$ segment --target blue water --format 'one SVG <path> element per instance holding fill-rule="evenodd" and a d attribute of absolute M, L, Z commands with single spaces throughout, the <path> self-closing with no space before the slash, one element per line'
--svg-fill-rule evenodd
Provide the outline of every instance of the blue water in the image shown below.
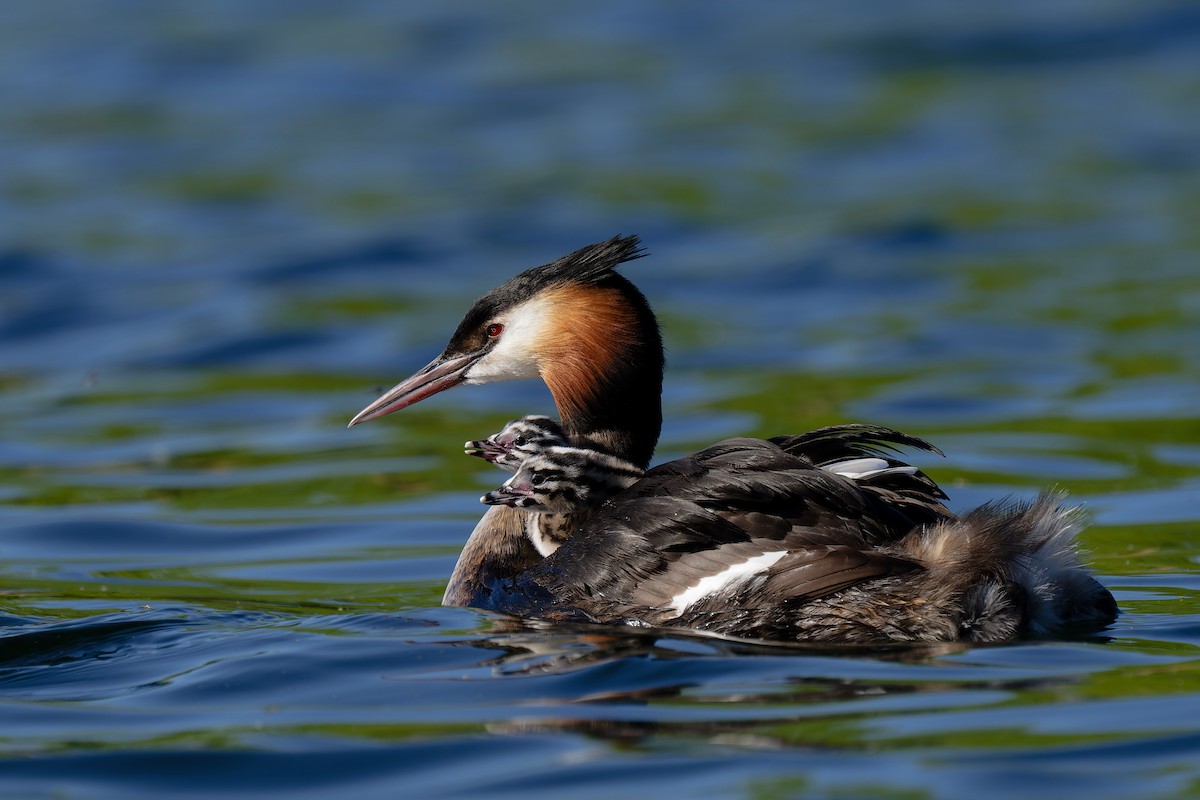
<path fill-rule="evenodd" d="M 7 4 L 0 13 L 0 797 L 258 797 L 1200 797 L 1200 245 L 1196 224 L 1200 112 L 1200 7 L 1174 2 L 817 4 L 397 4 L 361 1 L 330 5 L 289 2 Z M 889 424 L 935 440 L 948 457 L 919 459 L 960 508 L 1057 485 L 1089 509 L 1088 558 L 1124 613 L 1102 636 L 991 647 L 792 648 L 635 631 L 549 626 L 437 605 L 458 551 L 501 475 L 460 454 L 459 444 L 551 404 L 543 386 L 517 383 L 457 390 L 353 431 L 344 424 L 374 396 L 436 355 L 471 299 L 513 273 L 615 233 L 640 233 L 653 255 L 625 268 L 659 311 L 669 352 L 662 459 L 733 434 L 774 435 L 847 420 Z"/>

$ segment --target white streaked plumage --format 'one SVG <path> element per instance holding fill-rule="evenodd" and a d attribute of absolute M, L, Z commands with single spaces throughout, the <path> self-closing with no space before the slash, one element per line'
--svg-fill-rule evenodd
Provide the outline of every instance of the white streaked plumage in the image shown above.
<path fill-rule="evenodd" d="M 526 523 L 526 533 L 535 548 L 541 556 L 547 557 L 554 553 L 563 542 L 547 536 L 542 530 L 542 514 L 533 513 L 528 515 Z"/>

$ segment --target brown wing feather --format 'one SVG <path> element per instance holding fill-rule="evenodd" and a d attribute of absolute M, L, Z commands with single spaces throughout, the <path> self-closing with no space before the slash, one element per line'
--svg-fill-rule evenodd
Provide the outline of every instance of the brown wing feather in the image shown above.
<path fill-rule="evenodd" d="M 873 551 L 865 551 L 851 547 L 835 545 L 818 548 L 792 551 L 771 567 L 763 584 L 756 596 L 759 605 L 775 605 L 781 602 L 805 602 L 830 595 L 854 585 L 878 578 L 910 572 L 920 568 L 916 563 Z"/>

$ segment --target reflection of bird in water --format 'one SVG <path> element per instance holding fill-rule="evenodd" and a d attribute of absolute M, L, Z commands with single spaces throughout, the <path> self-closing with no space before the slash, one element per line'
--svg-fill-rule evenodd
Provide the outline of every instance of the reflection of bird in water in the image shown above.
<path fill-rule="evenodd" d="M 897 642 L 889 643 L 787 642 L 738 638 L 698 631 L 638 626 L 618 626 L 506 616 L 490 619 L 486 637 L 461 643 L 473 647 L 484 645 L 502 652 L 498 656 L 479 662 L 505 675 L 558 674 L 632 658 L 668 661 L 687 659 L 721 659 L 736 656 L 800 656 L 855 659 L 867 655 L 873 661 L 926 664 L 939 658 L 964 652 L 969 645 L 959 642 Z M 589 701 L 644 695 L 647 691 L 658 692 L 644 687 L 631 688 L 625 680 L 609 689 L 598 687 L 582 698 Z M 670 693 L 692 684 L 670 682 Z M 921 686 L 936 684 L 926 680 Z"/>
<path fill-rule="evenodd" d="M 485 514 L 464 549 L 444 597 L 445 604 L 478 606 L 526 616 L 686 628 L 750 638 L 816 641 L 1004 641 L 1024 633 L 1096 630 L 1116 616 L 1114 599 L 1079 563 L 1075 539 L 1079 516 L 1048 494 L 1030 504 L 989 504 L 958 517 L 947 511 L 936 483 L 885 453 L 899 445 L 934 450 L 924 441 L 882 428 L 848 426 L 773 440 L 731 439 L 650 470 L 642 479 L 598 507 L 547 557 L 531 542 L 520 510 L 500 506 Z M 351 425 L 384 416 L 456 385 L 541 377 L 552 391 L 569 444 L 604 452 L 642 468 L 648 464 L 661 427 L 662 347 L 656 319 L 645 299 L 614 267 L 641 254 L 636 237 L 617 237 L 522 273 L 483 296 L 467 312 L 441 356 L 358 413 Z M 842 469 L 821 469 L 821 462 L 842 462 Z M 817 459 L 801 445 L 805 442 L 821 451 Z"/>

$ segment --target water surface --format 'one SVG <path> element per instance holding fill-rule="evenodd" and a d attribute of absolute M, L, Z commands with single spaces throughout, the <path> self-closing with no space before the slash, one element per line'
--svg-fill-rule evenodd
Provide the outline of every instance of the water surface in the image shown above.
<path fill-rule="evenodd" d="M 1200 795 L 1200 381 L 1196 134 L 1200 129 L 1200 11 L 1175 2 L 1014 3 L 989 8 L 931 1 L 896 7 L 614 3 L 583 10 L 544 4 L 263 3 L 11 5 L 0 18 L 0 508 L 0 793 L 7 797 L 155 798 L 164 796 L 409 797 L 1179 797 Z M 653 255 L 626 268 L 660 313 L 669 350 L 663 460 L 731 434 L 774 435 L 847 420 L 883 423 L 933 439 L 949 457 L 918 462 L 950 491 L 955 509 L 1056 485 L 1090 509 L 1089 558 L 1124 613 L 1104 635 L 994 647 L 786 648 L 635 631 L 547 626 L 437 605 L 458 551 L 500 475 L 461 455 L 458 445 L 551 404 L 543 386 L 522 383 L 458 390 L 368 426 L 344 429 L 354 412 L 438 352 L 471 299 L 515 272 L 618 232 L 641 234 Z"/>

